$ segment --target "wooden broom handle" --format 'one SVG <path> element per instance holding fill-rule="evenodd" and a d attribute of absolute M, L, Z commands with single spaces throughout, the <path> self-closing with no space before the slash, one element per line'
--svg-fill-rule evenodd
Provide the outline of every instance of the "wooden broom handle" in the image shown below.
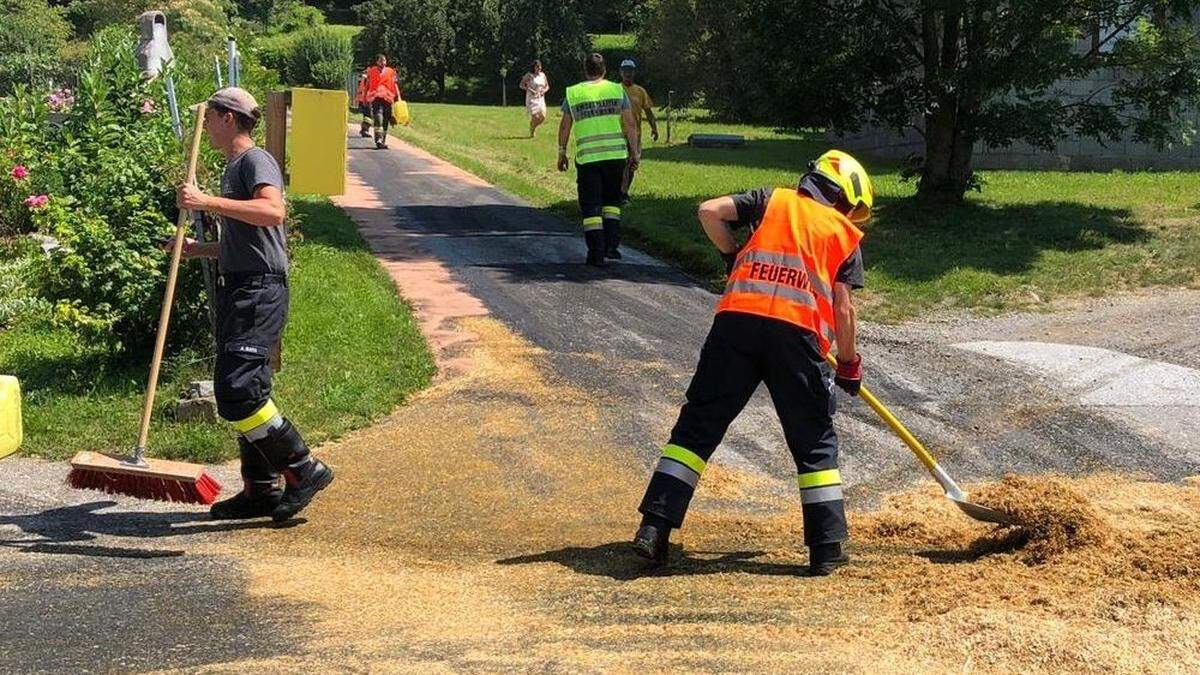
<path fill-rule="evenodd" d="M 147 442 L 162 358 L 164 350 L 175 287 L 190 215 L 186 209 L 180 209 L 177 224 L 172 254 L 156 337 L 145 399 L 142 411 L 139 434 L 136 447 L 138 453 L 144 450 Z M 189 154 L 187 158 L 187 171 L 186 184 L 194 184 L 196 180 L 197 167 L 206 109 L 206 103 L 200 103 L 196 108 L 196 118 L 192 132 Z"/>

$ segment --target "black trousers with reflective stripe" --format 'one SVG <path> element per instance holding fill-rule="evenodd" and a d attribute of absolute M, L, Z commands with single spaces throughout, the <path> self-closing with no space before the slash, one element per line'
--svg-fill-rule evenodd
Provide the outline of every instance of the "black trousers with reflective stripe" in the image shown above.
<path fill-rule="evenodd" d="M 225 276 L 218 285 L 216 306 L 217 322 L 217 352 L 214 373 L 214 391 L 219 415 L 228 422 L 243 420 L 258 411 L 271 397 L 273 372 L 269 363 L 269 349 L 280 340 L 287 319 L 289 299 L 287 282 L 280 276 L 270 275 L 236 278 Z"/>
<path fill-rule="evenodd" d="M 735 418 L 741 412 L 761 382 L 766 383 L 799 474 L 837 468 L 838 440 L 831 421 L 836 405 L 832 390 L 832 372 L 803 329 L 783 321 L 734 312 L 722 312 L 716 315 L 669 443 L 688 449 L 707 462 Z M 676 527 L 681 526 L 695 488 L 670 473 L 656 471 L 652 476 L 639 510 L 666 519 Z M 843 499 L 803 505 L 805 541 L 808 546 L 842 541 L 848 538 Z"/>
<path fill-rule="evenodd" d="M 600 217 L 605 206 L 620 207 L 623 201 L 622 186 L 626 161 L 618 159 L 593 162 L 584 164 L 576 163 L 578 199 L 582 217 Z"/>

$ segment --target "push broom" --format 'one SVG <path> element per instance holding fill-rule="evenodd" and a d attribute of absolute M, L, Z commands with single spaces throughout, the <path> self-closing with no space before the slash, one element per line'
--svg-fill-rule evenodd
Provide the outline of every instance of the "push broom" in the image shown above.
<path fill-rule="evenodd" d="M 72 457 L 68 483 L 76 489 L 92 489 L 146 499 L 206 504 L 211 504 L 222 489 L 220 484 L 206 473 L 203 465 L 149 458 L 145 457 L 150 424 L 182 250 L 191 214 L 181 208 L 178 218 L 172 254 L 152 359 L 137 443 L 130 456 L 121 458 L 90 451 L 81 452 Z M 196 115 L 187 162 L 187 183 L 195 184 L 206 105 L 202 103 L 196 107 Z"/>

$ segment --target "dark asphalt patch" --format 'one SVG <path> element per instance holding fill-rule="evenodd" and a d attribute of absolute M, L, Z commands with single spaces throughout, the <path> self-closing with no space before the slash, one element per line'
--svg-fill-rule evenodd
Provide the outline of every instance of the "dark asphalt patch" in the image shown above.
<path fill-rule="evenodd" d="M 123 672 L 193 667 L 242 659 L 294 654 L 303 637 L 307 607 L 281 600 L 249 597 L 246 579 L 233 561 L 222 557 L 194 556 L 159 558 L 26 555 L 0 557 L 8 583 L 0 597 L 0 616 L 4 617 L 4 638 L 0 643 L 0 672 Z"/>

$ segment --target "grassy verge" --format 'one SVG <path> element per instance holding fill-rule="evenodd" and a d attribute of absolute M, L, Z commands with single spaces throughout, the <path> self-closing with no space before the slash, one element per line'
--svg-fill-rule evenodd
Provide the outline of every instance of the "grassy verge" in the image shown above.
<path fill-rule="evenodd" d="M 1115 290 L 1156 285 L 1195 285 L 1200 277 L 1200 189 L 1195 173 L 1077 173 L 1034 171 L 984 171 L 985 189 L 960 206 L 928 211 L 908 201 L 916 186 L 902 182 L 895 166 L 869 163 L 879 195 L 876 216 L 868 225 L 864 249 L 869 287 L 862 295 L 867 318 L 894 322 L 940 308 L 995 310 L 1034 306 L 1063 295 L 1104 295 Z M 695 275 L 715 281 L 721 270 L 719 260 L 694 221 L 695 205 L 704 198 L 764 186 L 793 184 L 806 162 L 829 146 L 820 134 L 782 134 L 766 128 L 711 123 L 698 116 L 677 121 L 671 133 L 675 144 L 647 143 L 627 214 L 629 237 L 636 245 L 677 264 Z M 430 104 L 413 105 L 413 125 L 395 133 L 542 207 L 576 219 L 573 170 L 562 175 L 553 169 L 558 115 L 554 112 L 535 140 L 525 139 L 526 122 L 520 109 Z M 747 149 L 705 151 L 678 144 L 691 133 L 714 131 L 741 133 L 751 139 Z"/>
<path fill-rule="evenodd" d="M 295 247 L 291 283 L 291 314 L 284 338 L 283 369 L 276 375 L 274 397 L 284 413 L 295 421 L 311 444 L 329 440 L 382 416 L 428 382 L 433 372 L 432 358 L 409 308 L 402 302 L 385 272 L 379 267 L 349 218 L 326 200 L 304 199 L 294 202 L 294 211 L 302 220 L 303 242 Z M 115 365 L 68 333 L 50 330 L 17 329 L 0 334 L 0 372 L 19 376 L 24 390 L 25 454 L 60 459 L 84 449 L 122 451 L 134 443 L 145 381 L 148 355 L 138 355 L 135 362 Z M 236 456 L 236 443 L 224 424 L 175 424 L 157 414 L 151 432 L 151 449 L 156 456 L 212 462 Z M 210 357 L 186 354 L 167 363 L 156 406 L 162 410 L 190 379 L 209 379 Z"/>

